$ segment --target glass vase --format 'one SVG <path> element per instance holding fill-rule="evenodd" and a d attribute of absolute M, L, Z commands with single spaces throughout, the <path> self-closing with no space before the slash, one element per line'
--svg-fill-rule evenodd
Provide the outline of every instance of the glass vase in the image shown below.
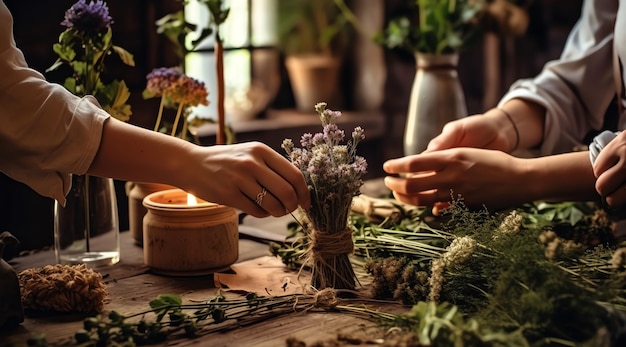
<path fill-rule="evenodd" d="M 417 53 L 415 57 L 417 66 L 416 75 L 412 86 L 404 136 L 404 155 L 411 155 L 420 153 L 426 149 L 429 142 L 441 132 L 445 124 L 451 121 L 467 115 L 467 107 L 463 90 L 457 72 L 457 67 L 459 58 L 459 54 L 445 54 L 441 55 Z"/>
<path fill-rule="evenodd" d="M 113 179 L 86 175 L 74 175 L 72 179 L 72 187 L 68 195 L 65 208 L 56 201 L 54 209 L 54 227 L 55 251 L 56 259 L 59 264 L 77 264 L 84 263 L 93 267 L 111 265 L 120 261 L 119 225 L 117 203 Z"/>

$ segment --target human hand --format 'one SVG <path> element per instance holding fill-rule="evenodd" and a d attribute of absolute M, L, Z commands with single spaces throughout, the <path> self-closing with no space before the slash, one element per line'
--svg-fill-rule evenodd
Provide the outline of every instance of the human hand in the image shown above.
<path fill-rule="evenodd" d="M 306 209 L 310 208 L 310 194 L 302 173 L 284 157 L 266 145 L 259 142 L 239 143 L 241 144 L 203 147 L 198 146 L 195 155 L 198 167 L 184 168 L 193 172 L 193 178 L 186 180 L 189 184 L 183 189 L 206 200 L 230 206 L 241 210 L 256 217 L 281 216 L 291 212 L 296 209 L 299 205 Z"/>
<path fill-rule="evenodd" d="M 385 178 L 385 185 L 391 190 L 396 199 L 406 203 L 418 206 L 432 206 L 435 214 L 448 205 L 451 200 L 451 195 L 461 195 L 466 206 L 477 207 L 483 205 L 491 209 L 498 209 L 512 206 L 526 201 L 525 190 L 529 189 L 520 183 L 523 176 L 523 160 L 500 151 L 469 148 L 454 148 L 440 151 L 431 152 L 390 160 L 384 163 L 383 168 L 388 174 L 406 174 L 402 177 L 389 176 Z"/>
<path fill-rule="evenodd" d="M 610 207 L 616 209 L 621 207 L 626 204 L 626 132 L 621 132 L 603 148 L 597 156 L 593 165 L 593 171 L 596 178 L 597 178 L 595 186 L 596 190 L 605 200 Z"/>
<path fill-rule="evenodd" d="M 440 150 L 458 147 L 468 147 L 498 150 L 508 152 L 516 145 L 511 143 L 510 138 L 502 131 L 510 120 L 502 117 L 501 111 L 496 110 L 481 114 L 477 114 L 458 119 L 448 123 L 444 126 L 441 133 L 430 141 L 425 152 Z"/>

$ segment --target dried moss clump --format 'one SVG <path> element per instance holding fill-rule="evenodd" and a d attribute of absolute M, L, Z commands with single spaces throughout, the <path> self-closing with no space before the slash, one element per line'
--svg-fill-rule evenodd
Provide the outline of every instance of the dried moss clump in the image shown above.
<path fill-rule="evenodd" d="M 49 265 L 39 268 L 24 270 L 18 274 L 21 290 L 22 303 L 25 310 L 83 313 L 89 313 L 102 312 L 108 293 L 101 274 L 89 268 L 84 264 L 78 265 Z"/>

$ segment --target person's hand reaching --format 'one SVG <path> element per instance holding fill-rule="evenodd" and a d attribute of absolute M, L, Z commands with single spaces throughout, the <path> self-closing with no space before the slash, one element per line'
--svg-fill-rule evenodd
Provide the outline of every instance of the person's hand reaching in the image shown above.
<path fill-rule="evenodd" d="M 310 195 L 303 174 L 284 157 L 266 145 L 258 142 L 249 142 L 231 145 L 203 147 L 198 147 L 196 151 L 197 165 L 191 165 L 187 169 L 195 172 L 191 181 L 186 186 L 182 188 L 206 200 L 216 202 L 240 209 L 249 214 L 257 217 L 274 216 L 281 216 L 293 211 L 300 205 L 307 210 L 310 206 Z"/>
<path fill-rule="evenodd" d="M 425 152 L 429 152 L 459 147 L 468 147 L 498 150 L 508 152 L 515 146 L 515 140 L 508 137 L 501 131 L 503 127 L 508 125 L 509 120 L 497 115 L 498 109 L 485 114 L 479 114 L 465 117 L 446 124 L 440 134 L 430 141 Z"/>
<path fill-rule="evenodd" d="M 433 206 L 435 213 L 446 207 L 451 200 L 451 194 L 455 196 L 461 195 L 466 205 L 476 207 L 484 205 L 492 209 L 496 209 L 513 206 L 525 200 L 524 185 L 519 184 L 523 175 L 523 165 L 521 160 L 501 151 L 470 148 L 454 148 L 393 159 L 385 162 L 383 168 L 387 173 L 400 176 L 389 176 L 385 178 L 385 184 L 391 190 L 396 199 L 406 203 L 418 206 Z"/>

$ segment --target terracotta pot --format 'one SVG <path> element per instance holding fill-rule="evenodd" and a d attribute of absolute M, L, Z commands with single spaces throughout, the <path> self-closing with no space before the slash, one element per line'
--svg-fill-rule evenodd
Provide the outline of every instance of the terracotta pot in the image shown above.
<path fill-rule="evenodd" d="M 325 55 L 299 55 L 297 56 L 288 56 L 285 62 L 293 92 L 297 110 L 304 112 L 314 112 L 315 105 L 319 102 L 327 102 L 329 106 L 334 109 L 342 107 L 342 99 L 340 85 L 341 58 Z"/>
<path fill-rule="evenodd" d="M 148 210 L 143 205 L 143 199 L 148 195 L 155 192 L 171 189 L 175 188 L 169 185 L 157 183 L 135 182 L 126 182 L 126 190 L 128 198 L 128 206 L 129 230 L 137 245 L 143 245 L 143 219 Z"/>
<path fill-rule="evenodd" d="M 238 218 L 234 208 L 209 202 L 198 200 L 197 205 L 188 205 L 187 200 L 187 193 L 179 189 L 173 189 L 150 194 L 144 200 L 143 204 L 148 210 L 143 223 L 144 255 L 144 261 L 154 272 L 167 275 L 182 276 L 203 275 L 226 269 L 238 259 Z"/>

